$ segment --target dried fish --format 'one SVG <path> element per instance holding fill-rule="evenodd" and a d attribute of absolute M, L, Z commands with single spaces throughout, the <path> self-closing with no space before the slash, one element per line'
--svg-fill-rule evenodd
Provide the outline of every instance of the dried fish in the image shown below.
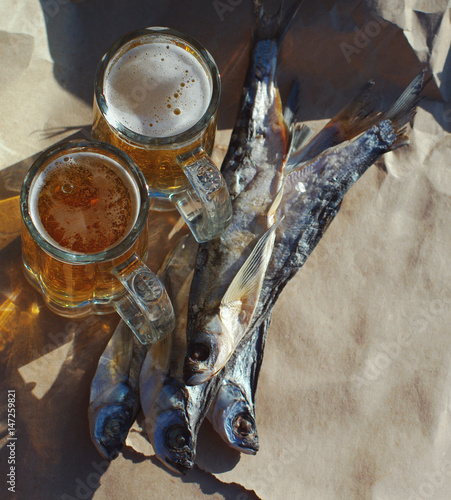
<path fill-rule="evenodd" d="M 125 322 L 121 320 L 118 325 L 99 361 L 96 373 L 91 384 L 90 401 L 88 413 L 91 439 L 99 452 L 104 458 L 111 460 L 117 457 L 124 444 L 130 428 L 135 420 L 140 407 L 138 393 L 139 374 L 147 351 L 146 347 L 138 341 Z"/>
<path fill-rule="evenodd" d="M 145 345 L 140 343 L 125 322 L 121 320 L 106 347 L 100 358 L 97 369 L 91 384 L 90 401 L 88 412 L 91 439 L 101 455 L 106 459 L 111 460 L 117 457 L 124 444 L 129 431 L 135 420 L 140 409 L 139 386 L 140 373 L 147 354 L 154 361 L 154 373 L 160 373 L 166 370 L 165 363 L 168 363 L 171 346 L 171 340 L 170 336 L 153 344 Z M 178 254 L 174 251 L 169 253 L 158 274 L 161 280 L 166 280 L 169 286 L 174 284 L 178 286 L 177 277 L 180 272 L 184 273 L 183 264 L 178 259 Z M 185 290 L 185 302 L 189 290 Z M 172 276 L 172 282 L 167 276 Z"/>
<path fill-rule="evenodd" d="M 255 313 L 252 328 L 256 327 L 270 312 L 283 288 L 304 263 L 319 241 L 340 209 L 341 203 L 346 193 L 372 164 L 384 154 L 408 143 L 408 138 L 405 133 L 407 123 L 413 118 L 420 94 L 426 83 L 426 71 L 422 71 L 415 78 L 390 109 L 378 115 L 378 123 L 356 138 L 329 149 L 300 169 L 289 174 L 284 185 L 284 194 L 277 211 L 277 218 L 281 220 L 277 233 L 272 257 L 267 269 L 257 309 Z"/>
<path fill-rule="evenodd" d="M 256 454 L 259 448 L 258 436 L 255 412 L 255 401 L 259 374 L 261 367 L 266 337 L 270 321 L 269 315 L 264 322 L 257 328 L 253 330 L 244 342 L 240 349 L 236 350 L 224 369 L 224 377 L 207 416 L 214 428 L 227 444 L 238 451 L 250 454 Z"/>
<path fill-rule="evenodd" d="M 191 283 L 197 246 L 195 239 L 188 235 L 173 249 L 167 269 L 162 279 L 166 286 L 176 313 L 176 326 L 172 336 L 166 339 L 166 343 L 157 342 L 150 348 L 143 365 L 140 377 L 140 398 L 145 420 L 144 426 L 157 457 L 171 469 L 178 472 L 183 472 L 194 466 L 195 446 L 187 415 L 188 391 L 182 380 L 182 366 L 186 345 L 186 320 L 189 288 Z"/>
<path fill-rule="evenodd" d="M 270 17 L 266 16 L 259 1 L 254 1 L 254 31 L 249 64 L 239 108 L 238 116 L 222 168 L 232 199 L 233 215 L 231 226 L 221 237 L 200 246 L 189 301 L 187 336 L 188 345 L 184 369 L 184 377 L 187 384 L 192 385 L 204 382 L 219 372 L 228 360 L 239 341 L 248 329 L 258 300 L 259 286 L 247 290 L 235 277 L 239 274 L 258 281 L 264 276 L 265 266 L 254 266 L 254 262 L 249 257 L 262 236 L 272 224 L 272 219 L 268 219 L 274 210 L 283 181 L 282 172 L 289 146 L 289 132 L 283 118 L 279 91 L 275 84 L 275 71 L 279 48 L 290 23 L 300 6 L 300 1 L 293 2 L 285 13 L 280 9 L 277 15 Z"/>

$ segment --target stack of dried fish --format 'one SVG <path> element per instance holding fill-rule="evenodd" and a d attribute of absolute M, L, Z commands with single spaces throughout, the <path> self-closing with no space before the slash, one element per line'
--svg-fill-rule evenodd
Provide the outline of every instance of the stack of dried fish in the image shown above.
<path fill-rule="evenodd" d="M 259 1 L 254 1 L 255 17 L 250 59 L 237 120 L 222 168 L 233 202 L 233 218 L 231 226 L 221 238 L 200 245 L 194 263 L 194 241 L 188 237 L 177 246 L 167 260 L 161 275 L 167 286 L 177 314 L 177 325 L 173 337 L 152 345 L 149 349 L 139 345 L 121 322 L 100 361 L 92 386 L 90 410 L 91 433 L 94 442 L 104 456 L 111 459 L 118 453 L 141 405 L 145 418 L 145 428 L 157 456 L 172 469 L 183 472 L 193 467 L 198 430 L 207 413 L 215 429 L 229 445 L 245 453 L 256 453 L 259 447 L 255 416 L 255 395 L 272 308 L 283 288 L 304 263 L 337 213 L 346 192 L 381 155 L 407 143 L 404 126 L 412 119 L 424 82 L 424 72 L 417 76 L 393 106 L 382 113 L 367 113 L 366 108 L 371 82 L 311 140 L 308 128 L 294 124 L 298 86 L 294 85 L 284 116 L 275 79 L 277 56 L 284 35 L 299 6 L 299 1 L 285 12 L 280 11 L 273 17 L 265 16 Z"/>

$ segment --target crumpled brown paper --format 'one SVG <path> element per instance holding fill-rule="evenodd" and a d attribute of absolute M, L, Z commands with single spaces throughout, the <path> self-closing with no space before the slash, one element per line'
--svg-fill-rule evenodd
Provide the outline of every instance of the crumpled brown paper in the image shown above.
<path fill-rule="evenodd" d="M 84 126 L 89 130 L 93 79 L 98 60 L 112 42 L 127 31 L 151 25 L 170 26 L 194 36 L 210 50 L 221 71 L 223 86 L 215 155 L 218 163 L 226 151 L 246 68 L 251 25 L 250 2 L 225 0 L 179 2 L 21 0 L 0 6 L 0 110 L 0 333 L 1 379 L 0 466 L 2 496 L 23 499 L 221 498 L 232 499 L 449 499 L 451 495 L 451 300 L 449 252 L 451 176 L 449 156 L 451 118 L 450 93 L 450 9 L 446 1 L 305 1 L 284 42 L 279 63 L 279 84 L 284 98 L 293 77 L 300 79 L 300 119 L 317 131 L 368 79 L 375 78 L 374 94 L 377 106 L 390 105 L 424 64 L 430 65 L 432 77 L 414 120 L 410 146 L 385 155 L 346 195 L 341 211 L 312 255 L 281 295 L 274 309 L 257 396 L 257 420 L 261 449 L 255 457 L 229 450 L 206 421 L 200 433 L 195 470 L 180 478 L 160 465 L 138 424 L 132 429 L 122 454 L 110 464 L 103 461 L 90 441 L 87 418 L 89 389 L 98 359 L 119 319 L 114 315 L 71 321 L 53 315 L 25 281 L 21 269 L 18 202 L 20 183 L 32 155 Z M 7 390 L 15 390 L 15 493 L 7 491 L 6 481 L 9 468 Z M 172 221 L 155 217 L 155 268 L 162 262 Z"/>

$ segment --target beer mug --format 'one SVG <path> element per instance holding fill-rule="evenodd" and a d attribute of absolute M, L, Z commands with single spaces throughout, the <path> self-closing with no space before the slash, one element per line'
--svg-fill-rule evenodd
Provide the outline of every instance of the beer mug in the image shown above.
<path fill-rule="evenodd" d="M 74 318 L 95 314 L 105 314 L 116 310 L 131 328 L 142 343 L 153 342 L 170 334 L 175 325 L 174 312 L 166 290 L 160 281 L 142 261 L 147 258 L 148 238 L 147 223 L 149 208 L 148 190 L 143 174 L 127 155 L 113 146 L 95 141 L 68 141 L 56 145 L 43 152 L 31 166 L 23 182 L 20 198 L 22 221 L 22 253 L 26 277 L 41 294 L 51 310 L 63 316 Z"/>
<path fill-rule="evenodd" d="M 103 57 L 97 70 L 94 97 L 94 120 L 92 132 L 94 138 L 114 145 L 128 154 L 142 170 L 149 186 L 153 209 L 177 208 L 198 242 L 204 242 L 219 236 L 226 230 L 231 221 L 232 211 L 230 198 L 226 184 L 219 170 L 210 158 L 214 145 L 220 90 L 220 79 L 217 66 L 209 53 L 194 39 L 169 28 L 155 27 L 133 32 L 117 40 Z"/>

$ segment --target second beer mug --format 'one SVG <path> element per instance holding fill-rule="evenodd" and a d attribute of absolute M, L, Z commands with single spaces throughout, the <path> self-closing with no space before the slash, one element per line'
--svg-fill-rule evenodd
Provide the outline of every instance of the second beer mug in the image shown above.
<path fill-rule="evenodd" d="M 230 224 L 232 214 L 231 203 L 226 184 L 219 170 L 209 158 L 213 150 L 220 93 L 220 80 L 217 67 L 209 53 L 195 40 L 172 29 L 155 27 L 133 32 L 117 40 L 101 60 L 97 72 L 95 84 L 93 138 L 113 144 L 131 156 L 144 173 L 156 208 L 167 206 L 169 200 L 177 207 L 198 242 L 204 242 L 221 235 Z"/>
<path fill-rule="evenodd" d="M 67 317 L 81 317 L 91 314 L 104 314 L 116 310 L 128 324 L 142 343 L 153 342 L 170 334 L 176 323 L 171 302 L 162 283 L 142 261 L 147 257 L 148 240 L 147 225 L 149 206 L 147 185 L 141 172 L 127 155 L 110 145 L 93 141 L 68 141 L 49 148 L 37 158 L 26 175 L 21 191 L 22 235 L 22 251 L 26 277 L 41 293 L 46 303 L 54 312 Z"/>

